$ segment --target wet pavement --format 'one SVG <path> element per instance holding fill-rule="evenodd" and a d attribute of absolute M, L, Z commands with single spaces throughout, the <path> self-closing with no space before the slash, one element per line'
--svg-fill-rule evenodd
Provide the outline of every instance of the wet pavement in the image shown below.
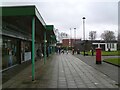
<path fill-rule="evenodd" d="M 96 64 L 96 56 L 85 56 L 78 54 L 74 54 L 74 56 L 78 58 L 87 64 L 91 66 L 97 70 L 103 73 L 109 77 L 117 82 L 120 82 L 118 81 L 119 79 L 118 80 L 119 76 L 118 78 L 120 67 L 115 66 L 111 64 L 105 63 L 107 62 L 101 62 L 103 63 L 99 65 Z M 105 59 L 110 58 L 118 58 L 118 56 L 102 56 L 102 61 Z"/>
<path fill-rule="evenodd" d="M 5 83 L 4 83 L 2 87 L 5 88 L 118 88 L 117 83 L 117 82 L 113 80 L 104 74 L 90 66 L 74 56 L 70 54 L 63 54 L 57 55 L 59 54 L 54 54 L 52 57 L 47 60 L 45 66 L 43 62 L 39 60 L 35 62 L 35 81 L 32 81 L 31 78 L 31 65 L 22 70 L 22 71 L 9 80 Z"/>
<path fill-rule="evenodd" d="M 31 64 L 31 61 L 28 61 L 21 64 L 18 64 L 11 68 L 6 70 L 2 71 L 2 84 L 6 82 L 12 78 L 20 72 Z"/>

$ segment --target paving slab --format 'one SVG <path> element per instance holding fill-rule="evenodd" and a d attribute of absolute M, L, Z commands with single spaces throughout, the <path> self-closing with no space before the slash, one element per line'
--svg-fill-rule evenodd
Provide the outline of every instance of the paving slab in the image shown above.
<path fill-rule="evenodd" d="M 54 54 L 50 59 L 46 61 L 46 64 L 42 64 L 44 63 L 40 61 L 36 61 L 35 64 L 35 81 L 32 81 L 31 78 L 31 65 L 24 69 L 14 77 L 9 80 L 5 83 L 3 84 L 3 88 L 118 88 L 118 86 L 116 84 L 117 82 L 113 80 L 109 77 L 107 76 L 103 73 L 95 69 L 79 59 L 69 53 L 70 54 L 63 54 L 57 55 L 59 54 Z"/>
<path fill-rule="evenodd" d="M 80 54 L 74 54 L 75 57 L 79 58 L 79 60 L 80 60 L 91 66 L 101 72 L 108 76 L 112 79 L 116 81 L 116 82 L 120 82 L 118 81 L 119 79 L 118 74 L 119 76 L 118 72 L 119 73 L 118 71 L 120 71 L 120 67 L 115 66 L 104 62 L 101 63 L 103 64 L 97 65 L 96 62 L 96 56 L 84 56 Z M 120 56 L 102 56 L 102 60 L 109 58 L 120 58 Z M 94 71 L 93 69 L 92 71 Z"/>

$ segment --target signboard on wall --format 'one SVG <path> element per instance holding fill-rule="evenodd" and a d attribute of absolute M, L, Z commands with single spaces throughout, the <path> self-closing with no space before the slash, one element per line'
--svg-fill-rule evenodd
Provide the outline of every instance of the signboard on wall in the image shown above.
<path fill-rule="evenodd" d="M 25 52 L 24 59 L 26 61 L 30 60 L 31 58 L 31 52 Z"/>

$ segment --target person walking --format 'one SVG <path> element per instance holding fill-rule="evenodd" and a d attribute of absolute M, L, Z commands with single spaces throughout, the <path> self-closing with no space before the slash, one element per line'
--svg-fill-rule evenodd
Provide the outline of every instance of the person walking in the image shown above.
<path fill-rule="evenodd" d="M 72 49 L 72 53 L 74 56 L 74 49 Z"/>
<path fill-rule="evenodd" d="M 68 50 L 66 51 L 67 53 L 68 55 Z"/>
<path fill-rule="evenodd" d="M 59 55 L 61 52 L 61 48 L 58 48 Z"/>

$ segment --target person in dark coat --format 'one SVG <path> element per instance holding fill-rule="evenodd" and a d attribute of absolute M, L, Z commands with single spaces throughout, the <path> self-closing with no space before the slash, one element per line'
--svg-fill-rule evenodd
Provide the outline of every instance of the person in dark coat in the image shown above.
<path fill-rule="evenodd" d="M 61 48 L 58 48 L 59 55 L 61 52 Z"/>
<path fill-rule="evenodd" d="M 72 49 L 72 53 L 74 56 L 74 49 Z"/>

